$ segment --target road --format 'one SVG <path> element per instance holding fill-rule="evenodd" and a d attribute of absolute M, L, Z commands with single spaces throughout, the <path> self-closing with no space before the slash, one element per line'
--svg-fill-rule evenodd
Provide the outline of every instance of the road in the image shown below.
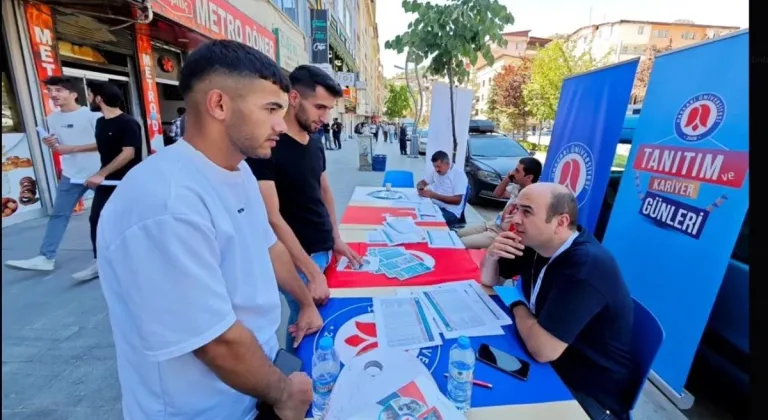
<path fill-rule="evenodd" d="M 117 420 L 122 418 L 113 342 L 106 306 L 97 280 L 81 284 L 72 281 L 71 275 L 91 261 L 91 254 L 87 215 L 82 214 L 73 217 L 59 253 L 57 271 L 44 274 L 14 270 L 2 266 L 2 418 L 6 420 Z M 342 150 L 327 152 L 328 173 L 336 201 L 336 217 L 340 217 L 356 185 L 381 185 L 383 173 L 357 172 L 358 157 L 356 144 L 344 141 Z M 2 260 L 31 257 L 36 253 L 44 232 L 46 220 L 40 219 L 2 229 Z M 687 419 L 652 386 L 647 386 L 634 416 L 636 420 L 681 420 Z M 379 150 L 388 154 L 388 169 L 408 169 L 417 174 L 423 173 L 424 158 L 410 159 L 399 155 L 395 144 L 386 144 Z M 499 209 L 480 207 L 477 212 L 469 210 L 467 216 L 469 223 L 479 222 L 484 217 L 491 220 Z M 728 419 L 722 416 L 699 415 L 693 412 L 687 416 L 691 419 Z M 284 305 L 282 331 L 287 313 Z M 281 341 L 285 334 L 279 333 Z"/>

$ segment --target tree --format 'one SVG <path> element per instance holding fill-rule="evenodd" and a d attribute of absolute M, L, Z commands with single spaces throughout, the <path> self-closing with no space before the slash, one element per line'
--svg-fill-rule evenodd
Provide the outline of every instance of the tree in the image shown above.
<path fill-rule="evenodd" d="M 507 65 L 493 78 L 489 98 L 489 109 L 497 122 L 506 129 L 525 132 L 530 113 L 524 95 L 524 87 L 529 83 L 531 76 L 531 60 L 525 56 L 519 63 Z"/>
<path fill-rule="evenodd" d="M 642 102 L 642 100 L 645 95 L 656 55 L 662 52 L 668 51 L 672 49 L 672 40 L 671 38 L 669 44 L 663 47 L 659 47 L 655 45 L 649 45 L 645 50 L 644 55 L 639 62 L 632 90 L 632 94 L 633 102 Z"/>
<path fill-rule="evenodd" d="M 454 160 L 458 143 L 455 129 L 454 84 L 463 85 L 469 76 L 468 67 L 475 65 L 480 55 L 491 65 L 495 62 L 491 49 L 493 45 L 506 46 L 506 41 L 502 35 L 503 29 L 514 22 L 514 18 L 498 0 L 447 0 L 446 4 L 437 5 L 428 1 L 423 3 L 417 0 L 403 0 L 402 7 L 406 13 L 414 13 L 418 16 L 408 26 L 408 30 L 385 43 L 385 48 L 393 50 L 400 54 L 407 50 L 407 57 L 417 65 L 426 63 L 426 70 L 428 74 L 439 77 L 447 77 L 449 84 Z"/>
<path fill-rule="evenodd" d="M 575 43 L 557 39 L 550 42 L 538 51 L 537 55 L 533 57 L 531 64 L 531 79 L 523 88 L 524 97 L 531 117 L 540 123 L 554 120 L 556 112 L 563 80 L 567 77 L 590 70 L 607 63 L 609 56 L 613 53 L 609 52 L 603 57 L 597 59 L 591 55 L 591 46 L 588 45 L 584 52 L 576 53 Z"/>
<path fill-rule="evenodd" d="M 387 97 L 384 104 L 385 108 L 384 114 L 387 119 L 392 120 L 405 117 L 411 110 L 411 100 L 407 88 L 407 86 L 399 84 L 389 84 L 387 87 Z"/>

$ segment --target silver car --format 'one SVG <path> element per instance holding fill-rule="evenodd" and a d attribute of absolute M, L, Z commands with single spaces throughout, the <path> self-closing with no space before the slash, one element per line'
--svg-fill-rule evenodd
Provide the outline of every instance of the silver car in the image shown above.
<path fill-rule="evenodd" d="M 418 150 L 419 154 L 424 155 L 425 155 L 427 150 L 428 128 L 424 128 L 426 129 L 421 129 L 419 130 L 418 141 Z"/>

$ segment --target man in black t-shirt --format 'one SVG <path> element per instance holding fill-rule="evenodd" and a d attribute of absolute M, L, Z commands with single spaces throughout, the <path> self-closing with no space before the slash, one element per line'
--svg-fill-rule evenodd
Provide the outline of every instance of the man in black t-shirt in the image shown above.
<path fill-rule="evenodd" d="M 333 149 L 331 143 L 331 125 L 327 122 L 322 125 L 323 138 L 325 145 L 326 150 L 331 150 Z"/>
<path fill-rule="evenodd" d="M 518 332 L 531 356 L 539 362 L 550 363 L 591 419 L 627 419 L 633 397 L 634 371 L 630 348 L 633 325 L 633 303 L 615 259 L 593 236 L 576 224 L 578 206 L 572 193 L 559 184 L 539 183 L 530 185 L 521 191 L 516 201 L 517 211 L 510 217 L 516 232 L 502 231 L 488 250 L 482 268 L 482 283 L 488 286 L 496 285 L 501 278 L 508 279 L 519 275 L 518 296 L 510 305 Z"/>
<path fill-rule="evenodd" d="M 101 169 L 85 181 L 86 186 L 95 190 L 89 218 L 91 240 L 93 248 L 94 259 L 96 259 L 96 235 L 99 217 L 104 206 L 116 188 L 115 186 L 101 185 L 106 181 L 119 181 L 135 166 L 142 160 L 141 146 L 142 138 L 140 124 L 131 116 L 122 112 L 119 107 L 123 100 L 120 90 L 111 83 L 93 83 L 88 86 L 88 97 L 90 105 L 92 111 L 100 112 L 104 115 L 96 121 L 95 136 L 97 148 L 101 162 Z M 72 275 L 76 279 L 82 281 L 88 280 L 98 277 L 98 270 L 95 260 L 91 266 Z"/>
<path fill-rule="evenodd" d="M 326 173 L 326 163 L 322 138 L 314 133 L 327 121 L 328 112 L 334 108 L 337 98 L 342 96 L 341 87 L 327 73 L 315 66 L 303 65 L 296 68 L 289 76 L 292 88 L 288 96 L 289 104 L 285 116 L 286 132 L 281 134 L 270 159 L 246 159 L 258 181 L 266 205 L 270 223 L 278 238 L 287 248 L 303 280 L 306 284 L 316 304 L 324 304 L 330 295 L 324 272 L 330 262 L 332 253 L 346 257 L 358 264 L 361 258 L 341 240 L 338 230 L 332 193 Z M 291 312 L 288 325 L 295 324 L 299 312 L 299 305 L 290 295 L 284 294 Z M 334 133 L 340 132 L 339 123 L 335 122 Z M 286 342 L 293 342 L 289 334 Z"/>
<path fill-rule="evenodd" d="M 338 118 L 334 118 L 331 127 L 332 130 L 334 143 L 337 149 L 341 149 L 341 139 L 340 139 L 343 126 L 341 122 L 339 122 Z"/>

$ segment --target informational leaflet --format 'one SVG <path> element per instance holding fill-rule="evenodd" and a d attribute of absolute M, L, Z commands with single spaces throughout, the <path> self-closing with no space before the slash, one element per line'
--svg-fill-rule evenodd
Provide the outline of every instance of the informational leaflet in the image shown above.
<path fill-rule="evenodd" d="M 378 333 L 379 347 L 385 348 L 406 350 L 423 348 L 442 344 L 439 332 L 429 315 L 421 297 L 417 296 L 397 296 L 393 297 L 381 297 L 373 299 L 374 317 Z"/>
<path fill-rule="evenodd" d="M 451 283 L 454 285 L 461 288 L 470 296 L 470 301 L 474 298 L 481 302 L 479 307 L 487 309 L 485 313 L 486 319 L 500 326 L 512 324 L 513 322 L 507 313 L 495 302 L 491 298 L 485 291 L 480 284 L 473 280 L 467 280 L 467 281 Z"/>
<path fill-rule="evenodd" d="M 476 308 L 468 304 L 468 296 L 461 289 L 454 287 L 441 287 L 423 291 L 422 294 L 429 306 L 436 316 L 442 330 L 447 333 L 450 333 L 478 328 L 487 325 L 485 320 L 478 312 Z"/>
<path fill-rule="evenodd" d="M 427 230 L 426 233 L 428 245 L 432 248 L 442 248 L 467 249 L 455 231 L 448 230 Z"/>

